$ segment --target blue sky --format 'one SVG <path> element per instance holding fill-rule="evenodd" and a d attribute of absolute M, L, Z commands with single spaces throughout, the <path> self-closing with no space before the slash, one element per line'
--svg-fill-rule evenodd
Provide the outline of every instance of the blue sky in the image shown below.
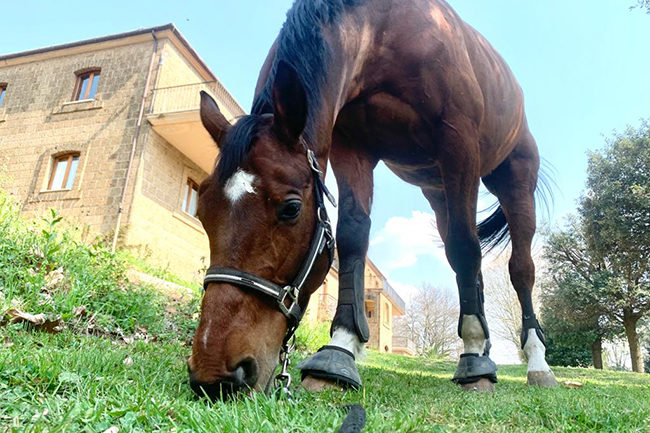
<path fill-rule="evenodd" d="M 542 155 L 552 167 L 557 188 L 550 223 L 559 224 L 566 213 L 574 211 L 576 200 L 584 186 L 587 150 L 598 149 L 613 129 L 622 130 L 627 124 L 638 125 L 640 118 L 650 117 L 650 15 L 627 9 L 634 0 L 549 0 L 543 1 L 495 0 L 491 1 L 451 0 L 451 4 L 464 19 L 482 33 L 504 57 L 514 72 L 525 94 L 528 119 Z M 173 22 L 242 105 L 248 110 L 259 69 L 281 25 L 291 0 L 187 1 L 128 1 L 94 2 L 90 8 L 88 2 L 68 1 L 25 0 L 3 2 L 0 32 L 0 53 L 5 54 Z M 431 229 L 431 211 L 418 190 L 398 180 L 384 167 L 377 168 L 370 256 L 398 288 L 420 285 L 424 281 L 454 290 L 454 279 Z"/>

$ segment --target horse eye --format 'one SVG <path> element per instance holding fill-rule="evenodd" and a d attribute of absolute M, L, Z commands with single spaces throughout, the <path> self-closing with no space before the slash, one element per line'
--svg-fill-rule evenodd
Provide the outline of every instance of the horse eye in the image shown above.
<path fill-rule="evenodd" d="M 278 215 L 279 219 L 285 221 L 289 221 L 293 220 L 299 216 L 301 209 L 302 204 L 300 200 L 294 199 L 293 200 L 289 200 L 284 203 L 281 208 Z"/>

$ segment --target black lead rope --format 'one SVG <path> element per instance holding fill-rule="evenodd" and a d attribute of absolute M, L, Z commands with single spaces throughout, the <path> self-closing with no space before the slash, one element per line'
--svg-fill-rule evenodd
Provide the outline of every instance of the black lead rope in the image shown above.
<path fill-rule="evenodd" d="M 366 413 L 362 406 L 358 404 L 348 404 L 341 408 L 348 411 L 348 415 L 347 415 L 337 433 L 358 433 L 362 431 L 365 425 L 366 421 Z"/>

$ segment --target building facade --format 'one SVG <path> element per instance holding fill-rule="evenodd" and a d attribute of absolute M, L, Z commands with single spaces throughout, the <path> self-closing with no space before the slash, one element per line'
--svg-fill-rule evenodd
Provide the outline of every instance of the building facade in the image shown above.
<path fill-rule="evenodd" d="M 36 216 L 53 206 L 64 216 L 75 221 L 88 236 L 103 235 L 111 243 L 114 237 L 123 245 L 139 250 L 153 261 L 187 278 L 196 278 L 208 255 L 207 239 L 199 221 L 194 217 L 197 185 L 211 172 L 217 153 L 215 144 L 201 125 L 198 112 L 199 90 L 206 90 L 214 96 L 224 114 L 232 119 L 245 113 L 173 25 L 159 27 L 15 54 L 0 56 L 0 87 L 2 91 L 0 110 L 0 169 L 6 179 L 3 186 L 20 201 L 24 215 Z"/>
<path fill-rule="evenodd" d="M 86 237 L 103 236 L 108 242 L 132 249 L 156 264 L 190 280 L 201 278 L 209 257 L 208 238 L 195 214 L 199 185 L 212 171 L 218 152 L 214 142 L 202 126 L 199 113 L 200 91 L 205 90 L 213 96 L 225 117 L 232 121 L 246 113 L 172 24 L 14 54 L 0 55 L 0 175 L 4 188 L 20 202 L 24 216 L 36 217 L 53 207 L 79 228 Z M 387 352 L 395 350 L 392 339 L 392 316 L 404 314 L 404 301 L 395 293 L 375 266 L 368 260 L 366 268 L 366 311 L 371 329 L 369 347 Z M 312 297 L 306 320 L 319 321 L 332 320 L 338 295 L 338 274 L 333 268 L 320 289 Z"/>
<path fill-rule="evenodd" d="M 409 355 L 415 355 L 415 348 L 412 341 L 406 338 L 394 335 L 393 330 L 393 317 L 403 316 L 406 311 L 406 306 L 404 301 L 390 285 L 387 280 L 371 260 L 366 259 L 364 282 L 365 286 L 365 311 L 370 331 L 370 339 L 366 345 L 368 348 L 388 353 L 397 353 Z M 334 266 L 328 274 L 323 284 L 312 296 L 307 310 L 305 314 L 305 320 L 315 322 L 331 321 L 334 316 L 338 299 L 338 273 Z"/>

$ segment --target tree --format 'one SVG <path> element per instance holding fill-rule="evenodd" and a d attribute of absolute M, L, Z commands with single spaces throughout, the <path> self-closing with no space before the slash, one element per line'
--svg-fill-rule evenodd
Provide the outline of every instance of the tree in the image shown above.
<path fill-rule="evenodd" d="M 650 13 L 650 0 L 637 0 L 637 3 L 634 5 L 630 7 L 630 9 L 634 9 L 638 8 L 645 9 L 649 15 Z"/>
<path fill-rule="evenodd" d="M 485 308 L 491 334 L 510 342 L 517 348 L 520 361 L 525 362 L 525 355 L 521 347 L 521 338 L 522 318 L 521 307 L 516 292 L 511 284 L 508 266 L 509 251 L 505 251 L 482 269 L 485 294 Z M 538 292 L 536 289 L 533 293 L 533 302 L 535 311 L 539 311 L 539 301 Z"/>
<path fill-rule="evenodd" d="M 457 350 L 458 341 L 457 332 L 457 324 L 459 312 L 456 300 L 447 292 L 427 284 L 423 284 L 422 286 L 411 299 L 405 315 L 397 320 L 395 326 L 400 329 L 400 333 L 409 337 L 414 341 L 420 354 L 450 355 Z"/>
<path fill-rule="evenodd" d="M 550 231 L 547 235 L 547 242 L 544 253 L 548 268 L 548 278 L 541 283 L 542 293 L 542 306 L 541 316 L 549 342 L 547 353 L 551 363 L 566 365 L 585 365 L 584 353 L 591 353 L 591 361 L 595 368 L 603 369 L 602 352 L 603 340 L 621 333 L 620 327 L 610 319 L 612 311 L 611 293 L 609 291 L 612 275 L 603 262 L 592 256 L 589 251 L 581 223 L 575 217 L 569 219 L 565 230 Z"/>
<path fill-rule="evenodd" d="M 645 121 L 639 129 L 628 128 L 623 134 L 615 134 L 613 139 L 608 140 L 603 151 L 589 153 L 587 191 L 580 204 L 580 211 L 587 248 L 593 259 L 604 266 L 610 274 L 604 294 L 610 318 L 623 324 L 629 345 L 633 371 L 641 372 L 643 367 L 641 346 L 637 329 L 639 322 L 650 310 L 650 124 Z"/>

